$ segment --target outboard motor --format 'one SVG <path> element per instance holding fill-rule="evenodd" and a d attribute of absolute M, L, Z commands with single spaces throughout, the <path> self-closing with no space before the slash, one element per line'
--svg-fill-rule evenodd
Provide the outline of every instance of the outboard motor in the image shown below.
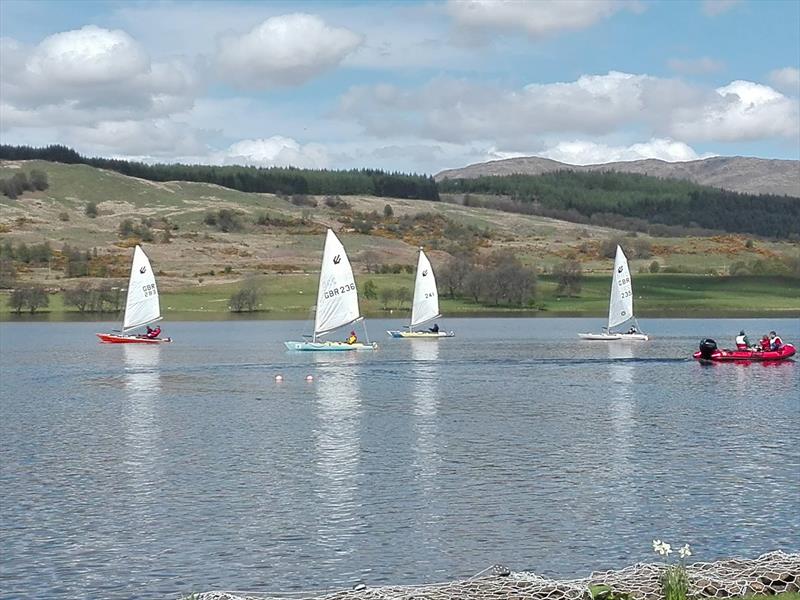
<path fill-rule="evenodd" d="M 699 348 L 701 358 L 706 359 L 710 359 L 712 354 L 717 350 L 717 345 L 714 339 L 707 338 L 700 341 Z"/>

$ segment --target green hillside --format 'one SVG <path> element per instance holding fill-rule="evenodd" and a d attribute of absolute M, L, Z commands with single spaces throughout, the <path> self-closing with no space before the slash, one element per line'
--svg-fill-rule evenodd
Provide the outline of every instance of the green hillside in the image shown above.
<path fill-rule="evenodd" d="M 250 276 L 263 283 L 265 308 L 275 313 L 305 313 L 313 303 L 324 229 L 332 226 L 347 247 L 361 288 L 368 279 L 377 285 L 378 297 L 364 302 L 367 310 L 407 310 L 407 303 L 380 298 L 380 291 L 410 287 L 417 246 L 424 246 L 439 274 L 454 256 L 470 255 L 477 264 L 488 263 L 502 251 L 539 275 L 538 292 L 520 308 L 531 310 L 604 313 L 612 261 L 604 254 L 613 237 L 619 239 L 629 255 L 641 310 L 672 311 L 677 305 L 686 311 L 720 306 L 727 310 L 768 310 L 800 312 L 796 279 L 790 279 L 800 251 L 798 244 L 741 236 L 667 237 L 627 234 L 610 228 L 444 202 L 364 196 L 324 196 L 245 193 L 211 184 L 147 181 L 88 166 L 32 161 L 0 162 L 0 179 L 35 170 L 46 172 L 48 188 L 11 199 L 0 195 L 0 247 L 6 264 L 22 245 L 27 249 L 48 242 L 50 254 L 44 262 L 12 257 L 16 275 L 14 286 L 42 284 L 53 290 L 68 289 L 85 280 L 94 283 L 127 276 L 132 244 L 142 243 L 159 274 L 159 285 L 171 310 L 226 312 L 228 297 Z M 558 297 L 552 269 L 568 259 L 578 260 L 585 274 L 583 289 L 576 297 Z M 444 299 L 443 310 L 450 312 L 519 310 L 503 303 L 470 301 Z M 744 277 L 724 277 L 730 273 L 785 277 L 766 281 Z M 87 262 L 77 278 L 69 266 L 76 256 Z M 770 287 L 772 292 L 762 302 L 757 296 Z M 0 298 L 0 312 L 9 310 Z"/>

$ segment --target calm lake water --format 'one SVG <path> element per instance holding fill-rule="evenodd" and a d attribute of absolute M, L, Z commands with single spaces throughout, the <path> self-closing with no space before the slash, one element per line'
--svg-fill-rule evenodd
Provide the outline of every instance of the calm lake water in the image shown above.
<path fill-rule="evenodd" d="M 0 533 L 0 595 L 4 598 L 169 598 L 210 589 L 266 591 L 351 587 L 355 582 L 405 584 L 468 577 L 495 563 L 553 576 L 575 576 L 655 558 L 650 547 L 653 537 L 693 545 L 698 561 L 774 550 L 800 551 L 800 363 L 703 366 L 687 358 L 706 335 L 728 345 L 742 326 L 753 336 L 776 328 L 786 341 L 800 341 L 799 320 L 645 320 L 642 326 L 656 337 L 649 343 L 580 342 L 575 333 L 599 329 L 600 319 L 443 319 L 440 324 L 458 335 L 438 342 L 388 339 L 384 330 L 402 322 L 371 320 L 367 326 L 382 346 L 377 353 L 286 353 L 281 342 L 308 330 L 308 323 L 264 321 L 164 324 L 176 343 L 159 347 L 100 345 L 93 334 L 113 326 L 89 323 L 0 323 Z"/>

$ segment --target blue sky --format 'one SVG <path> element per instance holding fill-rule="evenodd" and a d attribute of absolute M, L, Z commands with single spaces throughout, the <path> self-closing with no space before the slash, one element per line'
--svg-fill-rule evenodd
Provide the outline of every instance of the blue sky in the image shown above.
<path fill-rule="evenodd" d="M 368 167 L 429 173 L 498 158 L 538 155 L 579 165 L 653 157 L 676 162 L 720 154 L 800 159 L 800 1 L 717 0 L 692 2 L 627 0 L 380 2 L 21 2 L 5 0 L 0 4 L 0 131 L 3 143 L 41 145 L 61 142 L 85 154 L 168 162 L 230 163 L 335 168 Z"/>

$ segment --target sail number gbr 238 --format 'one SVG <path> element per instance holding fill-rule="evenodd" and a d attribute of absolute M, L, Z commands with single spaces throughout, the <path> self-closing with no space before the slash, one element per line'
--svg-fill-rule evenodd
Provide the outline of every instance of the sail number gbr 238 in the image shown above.
<path fill-rule="evenodd" d="M 349 283 L 344 285 L 335 287 L 331 289 L 324 292 L 324 298 L 327 299 L 340 295 L 344 294 L 350 291 L 355 291 L 356 287 L 354 283 Z"/>

